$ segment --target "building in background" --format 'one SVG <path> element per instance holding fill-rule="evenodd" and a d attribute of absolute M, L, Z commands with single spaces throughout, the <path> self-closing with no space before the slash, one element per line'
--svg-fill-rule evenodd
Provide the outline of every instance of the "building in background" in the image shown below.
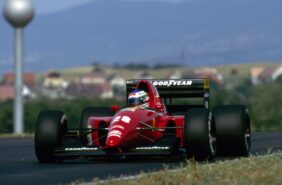
<path fill-rule="evenodd" d="M 66 96 L 65 91 L 68 85 L 68 83 L 62 76 L 58 71 L 53 71 L 46 73 L 44 77 L 43 82 L 41 86 L 41 95 L 46 97 L 54 99 L 57 98 L 63 98 Z"/>
<path fill-rule="evenodd" d="M 272 80 L 274 81 L 281 77 L 282 77 L 282 65 L 277 68 L 276 69 L 273 73 L 272 76 Z"/>
<path fill-rule="evenodd" d="M 13 99 L 15 98 L 14 91 L 14 87 L 15 77 L 14 73 L 6 73 L 5 75 L 4 73 L 3 79 L 0 86 L 0 101 L 4 101 L 9 99 Z M 37 93 L 37 88 L 36 75 L 33 73 L 24 73 L 23 76 L 23 88 L 22 93 L 24 98 L 27 99 L 35 98 Z"/>
<path fill-rule="evenodd" d="M 14 90 L 13 86 L 7 85 L 0 85 L 0 101 L 5 101 L 10 99 L 14 99 Z"/>
<path fill-rule="evenodd" d="M 137 73 L 136 74 L 134 77 L 134 79 L 151 79 L 155 78 L 146 71 L 140 71 Z"/>
<path fill-rule="evenodd" d="M 98 98 L 103 99 L 107 99 L 116 97 L 115 91 L 115 89 L 117 94 L 120 90 L 119 89 L 125 81 L 123 80 L 121 76 L 117 75 L 109 76 L 102 70 L 97 71 L 96 69 L 95 71 L 94 71 L 90 73 L 82 74 L 79 78 L 74 80 L 70 83 L 66 89 L 66 97 L 71 99 L 81 97 L 97 99 Z"/>
<path fill-rule="evenodd" d="M 119 98 L 123 98 L 125 97 L 126 89 L 126 81 L 124 77 L 123 79 L 123 76 L 119 74 L 114 74 L 110 76 L 109 76 L 108 80 L 112 88 L 113 93 L 113 97 L 117 98 L 121 99 Z"/>
<path fill-rule="evenodd" d="M 64 80 L 62 76 L 59 72 L 55 71 L 50 71 L 52 72 L 48 72 L 45 76 L 43 84 L 44 88 L 66 88 L 68 84 L 66 80 Z"/>
<path fill-rule="evenodd" d="M 252 85 L 256 85 L 260 84 L 260 82 L 259 77 L 264 70 L 264 68 L 262 67 L 254 67 L 250 69 L 249 74 L 250 81 Z"/>
<path fill-rule="evenodd" d="M 169 72 L 168 79 L 178 79 L 182 78 L 182 74 L 181 71 L 177 70 L 174 71 L 170 73 Z"/>

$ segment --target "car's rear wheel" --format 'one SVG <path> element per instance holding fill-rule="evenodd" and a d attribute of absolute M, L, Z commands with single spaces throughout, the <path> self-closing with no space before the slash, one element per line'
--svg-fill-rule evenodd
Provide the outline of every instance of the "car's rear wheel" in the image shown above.
<path fill-rule="evenodd" d="M 81 113 L 80 128 L 81 129 L 79 133 L 81 142 L 85 145 L 87 145 L 91 142 L 89 140 L 91 136 L 91 131 L 86 130 L 90 127 L 88 127 L 89 118 L 92 117 L 102 117 L 113 116 L 115 112 L 109 107 L 85 107 Z M 101 141 L 99 142 L 103 143 L 105 139 L 100 135 L 104 135 L 108 132 L 106 131 L 102 130 L 97 132 L 99 137 L 101 136 Z M 103 122 L 101 122 L 98 127 L 100 129 L 105 128 L 108 126 Z"/>
<path fill-rule="evenodd" d="M 60 145 L 61 144 L 63 132 L 65 132 L 66 126 L 66 120 L 63 112 L 59 111 L 41 111 L 38 116 L 35 131 L 35 150 L 38 161 L 44 163 L 54 162 L 58 159 L 54 156 L 54 149 Z"/>
<path fill-rule="evenodd" d="M 194 109 L 188 110 L 188 111 L 185 116 L 184 135 L 184 140 L 186 147 L 187 156 L 189 157 L 193 157 L 197 160 L 206 160 L 211 159 L 214 157 L 215 153 L 216 142 L 215 137 L 215 125 L 211 114 L 209 110 L 204 108 L 196 108 L 198 109 Z"/>
<path fill-rule="evenodd" d="M 217 150 L 218 155 L 227 156 L 246 156 L 249 154 L 251 145 L 251 129 L 250 118 L 247 110 L 245 106 L 241 105 L 226 105 L 222 106 L 218 106 L 213 108 L 213 113 L 215 121 L 216 126 L 216 130 Z"/>

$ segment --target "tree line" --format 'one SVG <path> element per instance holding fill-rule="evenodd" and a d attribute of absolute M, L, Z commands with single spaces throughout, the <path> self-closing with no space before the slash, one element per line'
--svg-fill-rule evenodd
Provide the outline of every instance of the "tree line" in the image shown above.
<path fill-rule="evenodd" d="M 282 80 L 277 80 L 279 81 L 269 84 L 264 84 L 255 86 L 251 86 L 247 81 L 243 82 L 231 90 L 228 90 L 221 86 L 212 85 L 211 92 L 211 106 L 229 104 L 244 104 L 248 107 L 252 122 L 252 131 L 282 131 L 282 105 L 281 107 L 282 99 Z M 105 100 L 80 98 L 71 100 L 61 99 L 52 100 L 50 99 L 41 99 L 29 100 L 25 102 L 25 110 L 24 114 L 25 132 L 33 134 L 37 117 L 40 111 L 44 109 L 52 109 L 64 111 L 68 117 L 70 127 L 76 128 L 79 126 L 80 114 L 83 108 L 87 106 L 105 106 L 116 105 L 125 106 L 126 102 L 118 100 Z M 12 133 L 13 129 L 13 101 L 0 102 L 0 133 Z"/>

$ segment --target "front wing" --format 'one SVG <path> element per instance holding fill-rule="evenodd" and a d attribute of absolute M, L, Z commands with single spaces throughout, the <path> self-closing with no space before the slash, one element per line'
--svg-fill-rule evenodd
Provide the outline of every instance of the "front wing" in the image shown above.
<path fill-rule="evenodd" d="M 117 150 L 113 151 L 99 146 L 88 146 L 82 145 L 78 138 L 67 138 L 62 142 L 62 146 L 55 148 L 53 153 L 56 158 L 64 160 L 65 159 L 73 159 L 81 157 L 90 158 L 108 158 L 115 157 L 119 158 L 119 157 L 123 158 L 128 157 L 159 157 L 180 156 L 184 154 L 185 150 L 179 146 L 179 140 L 174 137 L 165 137 L 150 145 L 142 146 L 138 146 L 131 148 L 123 149 L 123 151 L 119 151 Z"/>

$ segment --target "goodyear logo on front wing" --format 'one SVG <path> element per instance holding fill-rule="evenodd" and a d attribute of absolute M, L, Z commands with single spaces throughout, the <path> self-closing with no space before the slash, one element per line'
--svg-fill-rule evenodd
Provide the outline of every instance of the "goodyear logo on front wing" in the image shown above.
<path fill-rule="evenodd" d="M 192 85 L 192 81 L 190 80 L 161 80 L 159 81 L 154 81 L 151 83 L 155 86 L 168 86 L 166 87 L 175 86 L 190 86 Z"/>

